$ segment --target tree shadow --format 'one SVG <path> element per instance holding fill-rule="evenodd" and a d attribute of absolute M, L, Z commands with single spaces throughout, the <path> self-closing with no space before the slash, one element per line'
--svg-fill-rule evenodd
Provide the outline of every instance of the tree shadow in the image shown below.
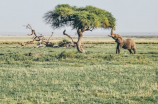
<path fill-rule="evenodd" d="M 149 52 L 145 53 L 142 52 L 138 54 L 158 54 L 158 52 Z"/>

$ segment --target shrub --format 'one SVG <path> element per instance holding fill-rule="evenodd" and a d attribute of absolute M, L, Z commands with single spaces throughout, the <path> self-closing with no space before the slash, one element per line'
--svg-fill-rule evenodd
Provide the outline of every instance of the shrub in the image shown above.
<path fill-rule="evenodd" d="M 65 51 L 61 52 L 58 56 L 59 59 L 63 58 L 62 59 L 70 58 L 74 58 L 75 56 L 75 52 L 69 52 L 71 51 L 68 52 Z"/>
<path fill-rule="evenodd" d="M 63 39 L 63 42 L 70 42 L 66 39 Z"/>
<path fill-rule="evenodd" d="M 63 40 L 58 42 L 58 46 L 63 46 L 63 44 L 69 42 L 67 39 L 63 39 Z"/>

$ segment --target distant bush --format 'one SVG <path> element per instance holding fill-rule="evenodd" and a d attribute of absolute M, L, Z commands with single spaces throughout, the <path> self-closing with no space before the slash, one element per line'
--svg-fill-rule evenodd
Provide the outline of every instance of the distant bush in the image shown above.
<path fill-rule="evenodd" d="M 58 57 L 60 59 L 73 58 L 75 57 L 75 52 L 71 52 L 73 51 L 69 52 L 64 51 L 60 53 Z"/>
<path fill-rule="evenodd" d="M 1 61 L 24 61 L 30 59 L 23 54 L 17 53 L 10 53 L 5 55 L 4 55 L 1 57 L 0 58 Z"/>
<path fill-rule="evenodd" d="M 66 39 L 63 39 L 63 42 L 70 42 Z"/>
<path fill-rule="evenodd" d="M 59 41 L 58 44 L 58 46 L 61 46 L 63 43 L 63 41 Z"/>
<path fill-rule="evenodd" d="M 158 44 L 158 42 L 136 42 L 136 44 Z"/>
<path fill-rule="evenodd" d="M 99 41 L 101 42 L 95 41 L 86 41 L 81 44 L 115 44 L 117 43 L 113 41 L 109 42 L 105 42 Z M 0 42 L 0 44 L 9 44 L 7 45 L 15 44 L 19 44 L 19 42 L 17 41 L 7 41 L 5 42 Z M 136 42 L 136 44 L 158 44 L 158 42 Z M 60 45 L 64 42 L 71 42 L 69 40 L 65 39 L 64 39 L 61 41 L 56 42 L 56 44 Z M 34 42 L 34 44 L 38 44 L 38 42 Z M 27 42 L 21 42 L 23 44 Z"/>
<path fill-rule="evenodd" d="M 64 43 L 62 42 L 66 43 L 64 42 L 70 42 L 66 39 L 62 39 L 64 40 L 58 42 L 58 46 L 60 46 Z"/>
<path fill-rule="evenodd" d="M 24 54 L 22 54 L 18 52 L 14 53 L 12 53 L 6 54 L 0 57 L 1 63 L 11 64 L 16 65 L 22 65 L 28 67 L 29 67 L 35 63 L 32 61 L 32 57 L 29 57 Z"/>

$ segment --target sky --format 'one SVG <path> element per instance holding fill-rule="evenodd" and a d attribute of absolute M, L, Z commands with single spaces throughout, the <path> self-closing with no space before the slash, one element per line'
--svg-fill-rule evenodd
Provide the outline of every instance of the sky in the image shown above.
<path fill-rule="evenodd" d="M 25 28 L 23 25 L 31 24 L 32 28 L 36 30 L 36 32 L 43 33 L 50 33 L 50 35 L 52 31 L 57 33 L 61 33 L 62 35 L 62 31 L 65 29 L 70 33 L 75 34 L 72 32 L 76 31 L 71 29 L 71 27 L 66 27 L 59 29 L 56 30 L 52 29 L 50 25 L 45 23 L 43 17 L 45 13 L 51 10 L 54 10 L 56 5 L 61 4 L 68 4 L 72 6 L 83 7 L 87 5 L 91 5 L 105 10 L 113 14 L 113 15 L 116 19 L 116 28 L 115 33 L 120 32 L 158 32 L 158 8 L 157 3 L 158 5 L 158 0 L 0 0 L 0 36 L 3 32 L 3 34 L 10 33 L 30 33 L 30 30 Z M 99 33 L 110 32 L 110 30 L 95 29 L 93 33 Z M 91 34 L 91 32 L 87 32 L 86 34 Z"/>

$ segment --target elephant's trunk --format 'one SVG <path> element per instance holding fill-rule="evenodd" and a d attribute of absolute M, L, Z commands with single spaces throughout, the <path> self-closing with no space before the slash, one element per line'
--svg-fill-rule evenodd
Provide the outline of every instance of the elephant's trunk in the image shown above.
<path fill-rule="evenodd" d="M 111 37 L 113 35 L 114 25 L 111 30 Z"/>

